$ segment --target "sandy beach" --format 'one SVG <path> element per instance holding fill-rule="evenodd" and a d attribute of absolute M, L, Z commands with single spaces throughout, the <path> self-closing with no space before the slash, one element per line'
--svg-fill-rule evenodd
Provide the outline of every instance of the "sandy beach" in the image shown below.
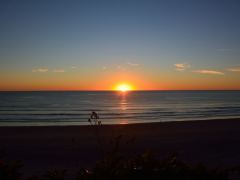
<path fill-rule="evenodd" d="M 107 152 L 111 149 L 113 140 L 121 136 L 120 147 L 122 152 L 128 155 L 132 155 L 141 153 L 145 150 L 150 150 L 155 153 L 158 158 L 162 158 L 171 153 L 178 153 L 179 157 L 185 161 L 191 163 L 197 163 L 201 162 L 209 166 L 216 167 L 231 167 L 236 165 L 240 165 L 240 119 L 224 120 L 192 121 L 186 122 L 175 122 L 155 123 L 143 124 L 121 125 L 103 125 L 97 129 L 91 126 L 59 126 L 37 127 L 0 127 L 0 148 L 3 153 L 3 157 L 8 161 L 16 160 L 20 160 L 24 163 L 23 171 L 28 174 L 40 174 L 46 170 L 54 168 L 59 169 L 66 169 L 74 171 L 82 167 L 91 167 L 102 156 L 101 152 Z"/>

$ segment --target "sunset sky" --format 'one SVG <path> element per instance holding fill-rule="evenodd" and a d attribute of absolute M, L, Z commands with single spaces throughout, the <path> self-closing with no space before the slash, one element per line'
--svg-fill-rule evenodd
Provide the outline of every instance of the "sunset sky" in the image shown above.
<path fill-rule="evenodd" d="M 228 89 L 240 89 L 240 0 L 234 0 L 64 0 L 2 0 L 0 7 L 0 90 L 111 90 L 119 84 L 125 83 L 130 85 L 136 90 L 177 90 Z"/>

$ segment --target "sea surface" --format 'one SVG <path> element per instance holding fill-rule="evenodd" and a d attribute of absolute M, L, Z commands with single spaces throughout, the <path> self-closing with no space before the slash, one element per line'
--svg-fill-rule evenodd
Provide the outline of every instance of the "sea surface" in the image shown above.
<path fill-rule="evenodd" d="M 217 119 L 236 118 L 240 118 L 240 91 L 135 91 L 122 93 L 122 92 L 105 91 L 103 92 L 88 91 L 82 92 L 0 92 L 0 126 L 38 126 L 61 125 L 89 125 L 88 119 L 92 111 L 98 112 L 102 124 L 123 124 L 138 123 L 155 122 L 178 121 L 201 120 Z"/>

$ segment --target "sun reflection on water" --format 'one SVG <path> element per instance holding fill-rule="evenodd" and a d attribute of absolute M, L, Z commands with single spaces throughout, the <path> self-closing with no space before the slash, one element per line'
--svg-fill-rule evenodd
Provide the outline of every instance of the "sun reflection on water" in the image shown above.
<path fill-rule="evenodd" d="M 124 92 L 120 94 L 120 102 L 119 100 L 120 109 L 123 111 L 127 110 L 127 104 L 128 106 L 127 97 L 127 93 Z"/>
<path fill-rule="evenodd" d="M 130 94 L 129 90 L 127 93 L 126 91 L 124 92 L 119 91 L 117 92 L 118 100 L 118 105 L 119 113 L 121 113 L 123 117 L 124 117 L 124 114 L 128 112 L 126 112 L 128 109 L 129 103 L 128 99 L 129 100 L 128 98 Z M 123 118 L 122 120 L 122 118 L 118 120 L 118 124 L 124 125 L 129 124 L 129 120 L 124 118 Z"/>
<path fill-rule="evenodd" d="M 119 124 L 124 125 L 126 125 L 130 123 L 126 120 L 122 120 L 122 122 L 121 120 Z"/>

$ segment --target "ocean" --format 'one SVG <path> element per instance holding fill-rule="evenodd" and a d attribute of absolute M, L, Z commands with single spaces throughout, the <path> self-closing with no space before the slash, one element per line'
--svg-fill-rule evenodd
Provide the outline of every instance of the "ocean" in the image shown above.
<path fill-rule="evenodd" d="M 240 91 L 133 91 L 124 93 L 113 91 L 87 91 L 65 92 L 45 91 L 43 92 L 0 92 L 0 126 L 35 126 L 68 125 L 89 125 L 88 119 L 92 111 L 97 112 L 103 124 L 120 124 L 143 123 L 157 122 L 178 121 L 200 120 L 236 118 L 240 118 Z"/>

